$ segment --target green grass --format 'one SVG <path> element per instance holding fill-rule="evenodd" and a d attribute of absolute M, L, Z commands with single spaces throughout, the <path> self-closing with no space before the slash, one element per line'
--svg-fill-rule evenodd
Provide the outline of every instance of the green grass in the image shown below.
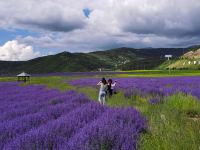
<path fill-rule="evenodd" d="M 142 98 L 138 96 L 133 97 L 129 99 L 125 98 L 122 91 L 118 91 L 118 93 L 111 98 L 107 98 L 106 104 L 112 107 L 133 107 L 139 110 L 148 120 L 148 128 L 147 132 L 142 135 L 141 140 L 139 145 L 139 149 L 144 150 L 181 150 L 198 150 L 200 146 L 200 119 L 194 116 L 197 114 L 200 115 L 200 101 L 193 97 L 189 95 L 185 95 L 181 93 L 178 93 L 172 96 L 164 98 L 162 103 L 151 105 L 149 104 L 148 99 L 151 97 L 147 96 Z M 72 86 L 67 83 L 68 80 L 72 79 L 72 77 L 35 77 L 30 80 L 32 81 L 22 85 L 37 84 L 42 84 L 47 85 L 48 88 L 55 88 L 59 89 L 63 91 L 68 90 L 75 90 L 85 94 L 93 100 L 97 102 L 98 96 L 98 89 L 89 87 L 76 87 Z M 152 71 L 147 75 L 157 75 L 161 76 L 166 72 L 158 74 L 158 71 Z M 198 74 L 200 72 L 196 71 L 188 71 L 184 72 L 182 71 L 178 74 L 192 74 L 192 72 Z M 16 80 L 15 78 L 0 78 L 0 81 L 9 81 Z M 52 103 L 57 103 L 57 101 L 52 101 Z M 141 73 L 144 74 L 144 72 Z"/>
<path fill-rule="evenodd" d="M 69 90 L 73 90 L 74 88 L 75 87 L 71 86 L 65 82 L 70 78 L 68 77 L 35 77 L 33 78 L 32 78 L 30 82 L 25 83 L 24 85 L 33 84 L 38 84 L 47 85 L 47 87 L 52 88 L 56 88 L 62 91 Z"/>
<path fill-rule="evenodd" d="M 152 105 L 146 106 L 148 111 L 145 112 L 149 122 L 149 129 L 147 133 L 143 135 L 141 142 L 140 149 L 150 150 L 161 149 L 167 150 L 169 149 L 186 150 L 190 149 L 191 150 L 198 150 L 200 143 L 200 120 L 194 120 L 186 113 L 189 111 L 196 111 L 200 110 L 200 102 L 191 96 L 187 96 L 179 93 L 175 95 L 168 97 L 163 104 Z"/>
<path fill-rule="evenodd" d="M 0 82 L 6 82 L 17 81 L 17 79 L 12 77 L 0 77 Z"/>
<path fill-rule="evenodd" d="M 133 71 L 128 71 L 123 73 L 125 74 L 119 74 L 115 76 L 120 77 L 168 77 L 173 76 L 171 77 L 178 76 L 199 76 L 200 74 L 200 70 L 138 70 L 140 71 L 137 70 Z"/>

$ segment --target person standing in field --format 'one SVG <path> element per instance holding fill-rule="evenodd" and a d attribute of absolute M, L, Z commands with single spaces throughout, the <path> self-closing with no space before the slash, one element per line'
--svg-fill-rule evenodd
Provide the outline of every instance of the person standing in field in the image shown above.
<path fill-rule="evenodd" d="M 103 79 L 96 85 L 100 86 L 99 95 L 99 99 L 98 99 L 100 103 L 100 104 L 104 105 L 106 100 L 106 94 L 108 93 L 106 93 L 108 85 L 107 86 L 107 82 L 105 78 L 101 78 Z"/>
<path fill-rule="evenodd" d="M 109 97 L 112 97 L 114 89 L 116 85 L 116 81 L 113 83 L 112 79 L 109 79 L 108 82 L 108 91 Z"/>

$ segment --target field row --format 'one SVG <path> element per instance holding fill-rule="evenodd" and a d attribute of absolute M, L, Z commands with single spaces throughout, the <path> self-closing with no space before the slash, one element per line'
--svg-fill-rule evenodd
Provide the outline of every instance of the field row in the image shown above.
<path fill-rule="evenodd" d="M 20 86 L 13 82 L 0 82 L 0 109 L 1 113 L 0 118 L 1 121 L 0 126 L 0 149 L 70 149 L 83 149 L 87 150 L 92 149 L 136 149 L 140 136 L 147 128 L 147 121 L 139 112 L 132 108 L 113 108 L 102 106 L 97 103 L 90 101 L 85 95 L 72 91 L 63 92 L 53 89 L 47 89 L 43 86 Z"/>

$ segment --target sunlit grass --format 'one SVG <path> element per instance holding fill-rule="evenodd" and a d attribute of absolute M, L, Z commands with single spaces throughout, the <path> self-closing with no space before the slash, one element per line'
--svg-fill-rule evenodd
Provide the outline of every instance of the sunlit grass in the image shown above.
<path fill-rule="evenodd" d="M 8 82 L 13 81 L 11 82 L 16 81 L 17 81 L 17 78 L 13 77 L 0 77 L 0 82 Z"/>
<path fill-rule="evenodd" d="M 146 112 L 146 115 L 148 119 L 149 123 L 149 131 L 145 134 L 143 136 L 141 142 L 140 149 L 150 150 L 161 149 L 167 150 L 170 149 L 187 150 L 189 149 L 194 150 L 198 150 L 198 149 L 200 145 L 200 120 L 195 120 L 189 116 L 187 115 L 187 111 L 190 110 L 197 111 L 195 110 L 200 110 L 200 105 L 198 100 L 197 100 L 193 97 L 188 95 L 188 96 L 181 94 L 177 94 L 166 98 L 166 101 L 162 104 L 153 105 L 149 105 L 148 112 Z"/>

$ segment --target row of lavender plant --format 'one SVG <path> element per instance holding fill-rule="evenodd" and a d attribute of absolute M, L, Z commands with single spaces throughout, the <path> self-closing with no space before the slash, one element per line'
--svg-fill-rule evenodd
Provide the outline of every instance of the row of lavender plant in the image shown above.
<path fill-rule="evenodd" d="M 132 108 L 121 109 L 117 108 L 110 108 L 91 101 L 84 95 L 74 91 L 60 92 L 57 90 L 47 89 L 43 86 L 18 86 L 17 83 L 1 82 L 0 86 L 0 108 L 1 112 L 0 117 L 1 121 L 0 126 L 0 149 L 10 150 L 11 149 L 64 149 L 88 149 L 86 150 L 95 149 L 100 149 L 103 147 L 107 147 L 107 149 L 134 149 L 137 147 L 137 143 L 142 132 L 146 130 L 147 126 L 147 121 L 139 112 Z"/>
<path fill-rule="evenodd" d="M 61 94 L 58 90 L 45 90 L 45 95 L 44 92 L 44 87 L 42 88 L 41 89 L 40 85 L 36 91 L 36 87 L 31 86 L 27 87 L 18 87 L 16 86 L 7 90 L 6 91 L 6 87 L 3 92 L 6 97 L 2 96 L 1 99 L 1 104 L 2 104 L 0 109 L 2 112 L 0 118 L 1 121 L 14 119 L 17 117 L 21 117 L 21 116 L 29 114 L 38 112 L 40 110 L 45 108 L 46 107 L 51 106 L 51 103 L 59 103 L 66 102 L 62 99 L 70 99 L 71 101 L 75 93 L 72 91 L 64 93 Z M 14 90 L 14 94 L 9 94 L 10 91 Z M 16 94 L 16 89 L 18 89 L 18 91 Z M 51 101 L 48 100 L 52 99 L 51 100 Z"/>
<path fill-rule="evenodd" d="M 169 77 L 149 78 L 118 78 L 112 79 L 117 81 L 117 89 L 124 90 L 124 93 L 125 97 L 130 97 L 135 94 L 142 96 L 149 94 L 155 96 L 166 96 L 174 94 L 178 92 L 182 92 L 186 94 L 190 94 L 200 99 L 200 89 L 199 91 L 200 85 L 200 77 L 194 76 L 190 77 Z M 75 86 L 87 86 L 96 87 L 97 82 L 101 79 L 93 78 L 89 78 L 85 79 L 79 79 L 70 81 L 71 84 Z"/>

